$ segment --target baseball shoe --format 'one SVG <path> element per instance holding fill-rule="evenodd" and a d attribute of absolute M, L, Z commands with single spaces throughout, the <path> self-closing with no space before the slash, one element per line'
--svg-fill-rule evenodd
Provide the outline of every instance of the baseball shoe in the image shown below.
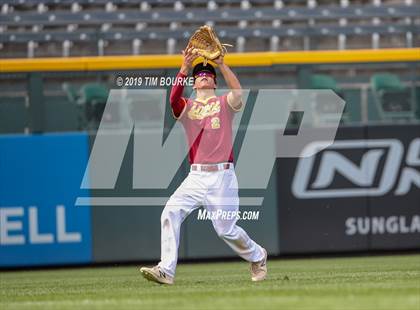
<path fill-rule="evenodd" d="M 251 280 L 255 282 L 257 281 L 261 281 L 265 279 L 267 274 L 267 252 L 263 247 L 264 254 L 264 258 L 260 261 L 251 263 L 250 269 L 251 271 Z"/>
<path fill-rule="evenodd" d="M 174 279 L 163 271 L 159 266 L 155 266 L 151 268 L 146 267 L 142 267 L 141 266 L 140 271 L 143 277 L 150 281 L 156 282 L 156 283 L 172 285 L 174 283 Z"/>

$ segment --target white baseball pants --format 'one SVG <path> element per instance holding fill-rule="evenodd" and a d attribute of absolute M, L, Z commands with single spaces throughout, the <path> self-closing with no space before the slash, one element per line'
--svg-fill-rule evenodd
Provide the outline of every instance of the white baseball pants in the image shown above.
<path fill-rule="evenodd" d="M 232 163 L 228 169 L 212 172 L 194 171 L 190 171 L 188 175 L 168 201 L 161 215 L 161 260 L 158 266 L 169 275 L 174 276 L 177 263 L 181 224 L 188 215 L 202 205 L 209 213 L 216 212 L 220 209 L 227 211 L 239 211 L 238 183 Z M 217 217 L 211 221 L 218 236 L 222 239 L 241 257 L 250 262 L 256 262 L 262 260 L 264 256 L 263 248 L 252 240 L 242 228 L 236 225 L 237 218 L 227 219 L 221 217 Z"/>

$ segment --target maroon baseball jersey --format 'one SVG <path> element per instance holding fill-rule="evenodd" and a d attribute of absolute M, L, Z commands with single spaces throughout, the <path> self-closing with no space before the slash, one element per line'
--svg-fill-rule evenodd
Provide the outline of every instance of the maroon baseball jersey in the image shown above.
<path fill-rule="evenodd" d="M 188 99 L 181 97 L 183 87 L 180 85 L 176 85 L 172 88 L 171 95 L 171 105 L 174 115 L 182 124 L 186 133 L 189 147 L 189 162 L 192 164 L 202 164 L 228 162 L 233 162 L 232 133 L 232 124 L 235 111 L 228 103 L 227 98 L 227 94 L 218 97 L 214 96 L 206 99 L 205 101 L 194 99 Z M 183 76 L 181 73 L 177 76 Z"/>

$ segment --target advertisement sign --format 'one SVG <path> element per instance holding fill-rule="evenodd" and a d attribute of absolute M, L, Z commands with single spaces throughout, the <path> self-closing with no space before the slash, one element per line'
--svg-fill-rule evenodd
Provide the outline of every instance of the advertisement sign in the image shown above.
<path fill-rule="evenodd" d="M 279 159 L 278 171 L 280 251 L 284 253 L 325 252 L 380 249 L 408 249 L 419 248 L 420 242 L 420 139 L 418 135 L 420 126 L 383 126 L 340 128 L 334 144 L 313 156 L 304 158 Z M 316 149 L 322 146 L 322 141 L 316 141 L 307 146 Z"/>
<path fill-rule="evenodd" d="M 91 261 L 91 220 L 89 207 L 75 207 L 75 199 L 80 195 L 88 195 L 87 190 L 80 189 L 80 182 L 86 166 L 88 153 L 88 139 L 87 134 L 38 135 L 26 136 L 21 135 L 1 136 L 0 141 L 0 267 L 28 266 L 76 263 L 87 263 Z"/>
<path fill-rule="evenodd" d="M 363 229 L 367 230 L 370 237 L 370 249 L 420 249 L 420 126 L 412 125 L 414 126 L 405 125 L 407 126 L 381 126 L 369 127 L 367 132 L 369 139 L 381 140 L 389 137 L 393 137 L 398 139 L 402 146 L 402 154 L 392 158 L 398 168 L 394 171 L 389 172 L 389 181 L 390 185 L 388 190 L 382 195 L 368 198 L 368 204 L 370 212 L 369 218 L 352 220 L 357 224 L 353 224 L 355 233 L 364 232 Z"/>

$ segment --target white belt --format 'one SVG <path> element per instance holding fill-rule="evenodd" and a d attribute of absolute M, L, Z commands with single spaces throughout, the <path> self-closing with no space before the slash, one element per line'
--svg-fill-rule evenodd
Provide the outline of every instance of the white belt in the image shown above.
<path fill-rule="evenodd" d="M 226 163 L 208 164 L 192 164 L 190 170 L 191 171 L 196 171 L 213 172 L 223 170 L 233 169 L 234 166 L 233 163 L 227 162 Z"/>

